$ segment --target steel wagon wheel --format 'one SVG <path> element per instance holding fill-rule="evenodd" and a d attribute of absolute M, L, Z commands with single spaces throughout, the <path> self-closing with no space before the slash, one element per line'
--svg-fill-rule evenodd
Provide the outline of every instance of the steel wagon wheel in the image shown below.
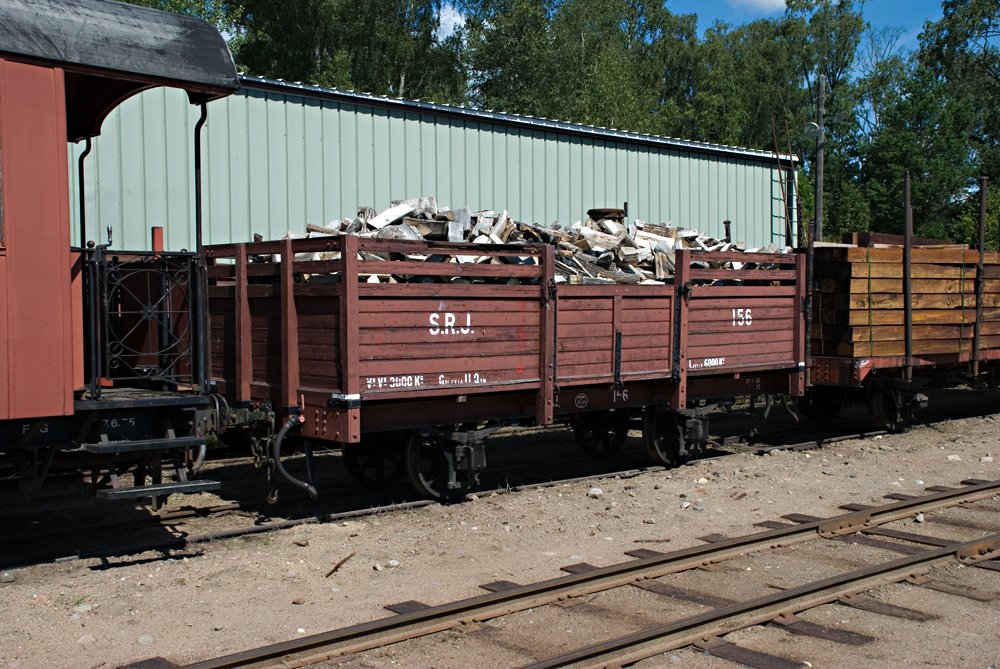
<path fill-rule="evenodd" d="M 865 399 L 869 414 L 875 424 L 890 432 L 896 433 L 905 431 L 911 426 L 915 418 L 915 409 L 926 405 L 926 397 L 919 393 L 911 391 L 905 391 L 895 386 L 891 379 L 880 379 L 876 378 L 869 380 L 865 387 Z"/>
<path fill-rule="evenodd" d="M 656 464 L 668 467 L 674 467 L 685 463 L 690 458 L 689 453 L 685 446 L 685 418 L 677 413 L 652 407 L 647 407 L 643 415 L 643 444 L 650 459 Z"/>
<path fill-rule="evenodd" d="M 462 498 L 475 482 L 473 478 L 454 470 L 453 445 L 433 434 L 423 435 L 414 433 L 406 446 L 406 470 L 410 483 L 416 492 L 422 496 L 445 501 L 456 501 Z"/>

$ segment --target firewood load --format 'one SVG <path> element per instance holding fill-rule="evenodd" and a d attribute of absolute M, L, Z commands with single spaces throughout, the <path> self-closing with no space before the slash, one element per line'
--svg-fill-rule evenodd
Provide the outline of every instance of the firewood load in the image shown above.
<path fill-rule="evenodd" d="M 592 209 L 585 220 L 566 227 L 558 224 L 538 225 L 514 220 L 506 211 L 485 210 L 473 212 L 467 209 L 439 210 L 433 196 L 395 202 L 381 213 L 367 207 L 360 209 L 356 217 L 330 222 L 327 226 L 307 225 L 307 236 L 342 235 L 398 240 L 464 242 L 478 245 L 549 244 L 555 247 L 556 282 L 574 284 L 660 284 L 672 282 L 674 273 L 674 251 L 682 249 L 727 252 L 742 252 L 749 255 L 746 263 L 724 262 L 705 262 L 703 267 L 717 269 L 739 269 L 753 263 L 752 253 L 791 253 L 792 249 L 771 244 L 760 249 L 747 249 L 743 243 L 721 240 L 692 229 L 625 220 L 620 209 Z M 466 263 L 500 262 L 485 256 L 459 255 L 448 257 L 413 254 L 407 259 Z M 366 277 L 369 282 L 397 282 L 394 276 Z M 534 258 L 524 257 L 524 263 L 535 262 Z"/>

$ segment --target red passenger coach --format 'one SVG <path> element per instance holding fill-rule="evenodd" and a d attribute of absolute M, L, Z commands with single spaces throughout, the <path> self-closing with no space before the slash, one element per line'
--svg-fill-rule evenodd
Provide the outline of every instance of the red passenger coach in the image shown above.
<path fill-rule="evenodd" d="M 2 187 L 0 194 L 0 420 L 72 415 L 73 409 L 74 367 L 74 332 L 69 243 L 69 204 L 64 71 L 41 64 L 11 60 L 0 54 L 0 152 Z M 80 335 L 78 322 L 75 334 Z"/>
<path fill-rule="evenodd" d="M 196 105 L 232 93 L 239 85 L 231 56 L 219 32 L 202 21 L 125 4 L 100 0 L 4 0 L 0 5 L 0 464 L 12 464 L 28 491 L 39 484 L 55 461 L 94 466 L 95 486 L 104 497 L 133 497 L 212 488 L 218 485 L 186 480 L 185 452 L 204 452 L 210 424 L 204 361 L 204 317 L 201 311 L 200 207 L 195 228 L 196 252 L 170 254 L 111 250 L 111 231 L 105 244 L 86 241 L 100 237 L 87 227 L 83 200 L 79 212 L 80 248 L 71 248 L 67 141 L 87 141 L 99 134 L 103 120 L 122 100 L 156 85 L 183 88 Z M 117 473 L 134 467 L 137 484 L 149 478 L 158 486 L 134 490 L 119 485 Z M 163 453 L 174 461 L 179 482 L 163 485 L 159 465 Z M 81 193 L 85 163 L 81 158 Z"/>

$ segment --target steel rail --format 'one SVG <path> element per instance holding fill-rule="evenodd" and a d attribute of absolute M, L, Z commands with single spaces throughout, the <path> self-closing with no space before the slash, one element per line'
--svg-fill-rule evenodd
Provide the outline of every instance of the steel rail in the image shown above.
<path fill-rule="evenodd" d="M 790 589 L 715 609 L 671 622 L 665 625 L 612 639 L 521 667 L 521 669 L 549 669 L 572 666 L 587 667 L 623 666 L 709 638 L 773 620 L 783 614 L 792 614 L 836 601 L 843 597 L 862 592 L 876 586 L 894 583 L 925 572 L 934 566 L 951 561 L 953 557 L 968 563 L 989 559 L 1000 551 L 1000 533 L 984 538 L 926 551 L 871 567 L 837 575 Z"/>
<path fill-rule="evenodd" d="M 244 651 L 192 664 L 187 669 L 220 669 L 246 666 L 309 651 L 319 651 L 297 660 L 286 659 L 280 666 L 288 668 L 305 666 L 337 656 L 359 652 L 532 608 L 719 562 L 752 552 L 780 547 L 824 537 L 832 537 L 911 517 L 917 511 L 923 512 L 988 498 L 1000 493 L 1000 481 L 990 481 L 958 489 L 945 491 L 780 529 L 766 531 L 625 562 L 461 600 L 441 605 Z"/>

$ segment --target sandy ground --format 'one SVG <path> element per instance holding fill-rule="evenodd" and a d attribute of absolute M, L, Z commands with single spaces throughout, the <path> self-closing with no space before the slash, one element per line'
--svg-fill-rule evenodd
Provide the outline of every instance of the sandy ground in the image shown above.
<path fill-rule="evenodd" d="M 623 552 L 639 547 L 669 550 L 699 544 L 696 538 L 713 532 L 733 536 L 753 531 L 752 523 L 793 512 L 833 516 L 845 502 L 883 503 L 882 495 L 892 491 L 919 493 L 927 485 L 954 485 L 967 478 L 1000 479 L 1000 417 L 992 416 L 943 422 L 902 434 L 844 442 L 810 452 L 777 452 L 764 456 L 745 453 L 698 461 L 682 468 L 625 479 L 611 478 L 483 497 L 461 505 L 429 507 L 218 542 L 177 553 L 170 560 L 153 553 L 111 560 L 109 564 L 79 561 L 13 570 L 13 582 L 0 584 L 0 668 L 13 669 L 52 667 L 111 667 L 155 656 L 182 663 L 385 616 L 387 603 L 412 600 L 435 604 L 482 593 L 478 585 L 497 580 L 528 582 L 557 576 L 562 565 L 582 561 L 602 566 L 624 560 Z M 1000 643 L 995 636 L 953 632 L 947 619 L 924 624 L 924 635 L 868 649 L 860 666 L 995 666 L 1000 660 Z M 735 666 L 686 651 L 641 666 Z M 1000 601 L 982 605 L 975 619 L 993 628 L 1000 619 Z M 868 624 L 870 635 L 892 637 L 898 626 L 890 617 Z M 966 569 L 981 573 L 980 589 L 1000 593 L 1000 574 Z M 354 554 L 335 575 L 325 577 L 331 566 L 350 554 Z M 566 432 L 553 431 L 540 438 L 566 440 Z M 365 666 L 390 666 L 394 661 L 374 658 Z M 946 596 L 925 597 L 925 609 Z M 593 485 L 603 492 L 598 499 L 587 495 Z"/>

